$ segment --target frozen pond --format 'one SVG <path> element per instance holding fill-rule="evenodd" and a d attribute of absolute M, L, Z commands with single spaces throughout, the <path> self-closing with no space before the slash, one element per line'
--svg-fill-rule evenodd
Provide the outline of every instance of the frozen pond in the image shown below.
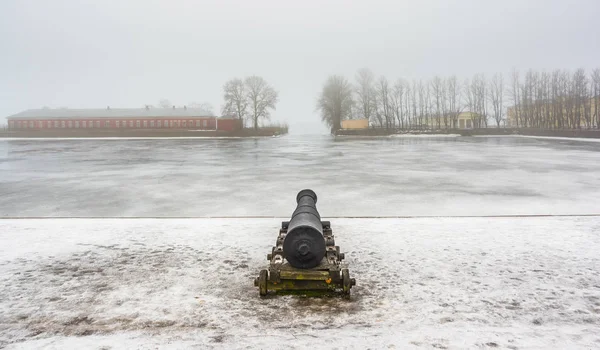
<path fill-rule="evenodd" d="M 165 139 L 143 140 L 0 140 L 0 216 L 138 216 L 161 217 L 186 216 L 288 216 L 293 210 L 293 199 L 298 190 L 306 187 L 313 188 L 319 196 L 319 210 L 326 216 L 491 215 L 514 214 L 597 214 L 600 201 L 600 142 L 505 137 L 501 138 L 422 138 L 335 139 L 325 136 L 287 136 L 279 138 L 255 139 Z"/>
<path fill-rule="evenodd" d="M 302 349 L 313 348 L 340 349 L 463 349 L 467 348 L 538 349 L 591 349 L 600 347 L 600 217 L 573 217 L 565 218 L 421 218 L 399 219 L 335 219 L 331 225 L 357 283 L 350 298 L 304 298 L 293 296 L 260 298 L 252 280 L 266 264 L 265 256 L 277 236 L 279 219 L 52 219 L 0 220 L 0 346 L 9 349 L 164 349 Z"/>

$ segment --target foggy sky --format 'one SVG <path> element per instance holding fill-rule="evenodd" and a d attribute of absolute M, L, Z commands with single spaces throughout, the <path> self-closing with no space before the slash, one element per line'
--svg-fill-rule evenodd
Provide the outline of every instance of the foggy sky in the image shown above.
<path fill-rule="evenodd" d="M 352 79 L 357 69 L 366 67 L 393 80 L 399 77 L 425 79 L 437 75 L 457 75 L 461 80 L 475 73 L 509 72 L 513 66 L 519 69 L 600 68 L 600 0 L 445 1 L 343 1 L 221 0 L 211 1 L 189 0 L 95 0 L 1 0 L 0 9 L 0 123 L 5 123 L 4 117 L 31 108 L 67 106 L 71 108 L 140 107 L 166 98 L 178 105 L 209 101 L 219 113 L 222 102 L 222 86 L 227 79 L 255 74 L 262 76 L 280 92 L 280 101 L 273 115 L 273 121 L 288 121 L 292 133 L 325 133 L 326 129 L 315 111 L 315 101 L 325 79 L 329 74 L 342 74 Z"/>

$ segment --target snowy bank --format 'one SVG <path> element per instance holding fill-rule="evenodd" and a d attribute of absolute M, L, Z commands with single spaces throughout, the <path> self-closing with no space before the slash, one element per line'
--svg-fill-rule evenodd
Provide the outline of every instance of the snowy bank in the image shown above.
<path fill-rule="evenodd" d="M 396 134 L 390 135 L 387 137 L 398 138 L 414 137 L 427 138 L 450 138 L 461 137 L 461 135 L 459 134 L 437 134 L 433 133 L 429 134 L 426 133 L 422 134 L 418 134 L 404 133 L 402 134 Z"/>
<path fill-rule="evenodd" d="M 563 140 L 572 141 L 589 142 L 600 142 L 600 139 L 596 138 L 567 137 L 549 136 L 522 135 L 473 135 L 473 137 L 482 138 L 527 138 L 532 139 Z"/>
<path fill-rule="evenodd" d="M 274 242 L 279 224 L 277 219 L 68 219 L 0 220 L 0 345 L 10 349 L 45 347 L 51 349 L 78 348 L 277 348 L 285 344 L 292 348 L 478 348 L 482 347 L 521 348 L 594 348 L 600 346 L 600 217 L 543 218 L 425 218 L 403 219 L 334 219 L 331 225 L 357 283 L 350 300 L 335 298 L 312 299 L 290 296 L 261 299 L 251 281 L 266 264 L 265 256 Z"/>

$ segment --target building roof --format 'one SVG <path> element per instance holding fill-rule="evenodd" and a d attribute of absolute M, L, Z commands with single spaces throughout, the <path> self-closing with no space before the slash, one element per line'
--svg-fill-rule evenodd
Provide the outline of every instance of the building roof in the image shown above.
<path fill-rule="evenodd" d="M 185 117 L 214 117 L 214 114 L 207 112 L 203 109 L 197 108 L 128 108 L 112 109 L 114 108 L 99 109 L 65 109 L 33 109 L 24 111 L 7 117 L 7 119 L 59 119 L 82 118 L 157 118 L 164 117 L 168 118 Z"/>

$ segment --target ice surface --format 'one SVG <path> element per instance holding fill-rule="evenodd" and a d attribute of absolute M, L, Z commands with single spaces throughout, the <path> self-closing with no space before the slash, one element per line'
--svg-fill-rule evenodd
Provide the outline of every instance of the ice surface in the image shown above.
<path fill-rule="evenodd" d="M 600 217 L 564 217 L 548 218 L 332 219 L 332 227 L 357 283 L 350 300 L 335 298 L 312 299 L 290 296 L 261 299 L 251 281 L 266 264 L 265 256 L 275 240 L 280 221 L 274 219 L 78 219 L 0 220 L 0 346 L 9 349 L 32 348 L 62 349 L 201 348 L 325 348 L 329 349 L 442 348 L 595 348 L 600 347 Z"/>
<path fill-rule="evenodd" d="M 319 196 L 318 206 L 323 214 L 341 216 L 559 214 L 598 214 L 600 199 L 600 143 L 565 140 L 500 137 L 487 138 L 459 137 L 338 138 L 305 136 L 256 139 L 201 139 L 0 141 L 0 216 L 137 216 L 160 217 L 187 216 L 288 216 L 294 209 L 293 199 L 300 188 L 313 188 Z"/>

